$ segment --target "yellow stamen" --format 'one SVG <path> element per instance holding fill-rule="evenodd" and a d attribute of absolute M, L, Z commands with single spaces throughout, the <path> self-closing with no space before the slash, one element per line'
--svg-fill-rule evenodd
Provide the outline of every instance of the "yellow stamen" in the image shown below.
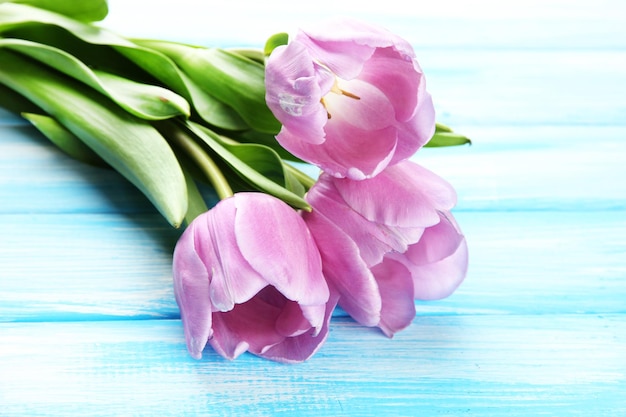
<path fill-rule="evenodd" d="M 335 81 L 330 91 L 337 94 L 346 96 L 353 99 L 360 100 L 360 97 L 352 93 L 339 88 L 337 81 L 337 79 L 335 79 Z"/>
<path fill-rule="evenodd" d="M 321 103 L 326 110 L 327 112 L 327 118 L 330 119 L 331 119 L 331 114 L 328 112 L 326 104 L 324 99 L 323 96 L 320 100 Z"/>

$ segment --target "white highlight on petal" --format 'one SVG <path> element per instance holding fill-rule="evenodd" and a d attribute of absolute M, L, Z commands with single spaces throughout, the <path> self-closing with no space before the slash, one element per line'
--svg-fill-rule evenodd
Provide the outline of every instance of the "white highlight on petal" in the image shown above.
<path fill-rule="evenodd" d="M 301 116 L 303 113 L 303 109 L 307 104 L 307 100 L 303 97 L 299 97 L 286 93 L 281 93 L 278 97 L 280 106 L 282 110 L 291 116 Z"/>

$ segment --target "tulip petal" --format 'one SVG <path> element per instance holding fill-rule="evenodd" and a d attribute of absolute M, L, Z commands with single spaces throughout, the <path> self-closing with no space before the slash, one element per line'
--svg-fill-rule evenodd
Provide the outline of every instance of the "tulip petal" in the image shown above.
<path fill-rule="evenodd" d="M 412 61 L 402 60 L 401 55 L 392 48 L 379 48 L 365 64 L 363 70 L 359 76 L 359 79 L 376 87 L 379 91 L 383 92 L 389 101 L 393 106 L 395 113 L 395 119 L 400 122 L 405 122 L 411 119 L 418 102 L 418 87 L 424 80 L 420 70 L 419 77 L 415 76 L 416 71 Z"/>
<path fill-rule="evenodd" d="M 395 125 L 395 110 L 388 97 L 376 86 L 358 79 L 350 81 L 338 81 L 336 88 L 358 98 L 335 92 L 324 95 L 324 101 L 329 118 L 326 125 L 326 131 L 334 125 L 339 125 L 334 129 L 341 129 L 343 124 L 348 124 L 366 131 L 377 131 Z"/>
<path fill-rule="evenodd" d="M 237 209 L 234 227 L 237 243 L 242 255 L 253 269 L 287 298 L 305 305 L 325 304 L 329 296 L 328 289 L 321 272 L 322 268 L 320 257 L 314 242 L 302 218 L 290 207 L 276 198 L 260 193 L 237 193 L 234 198 Z"/>
<path fill-rule="evenodd" d="M 406 123 L 399 125 L 397 133 L 398 137 L 398 145 L 390 165 L 393 165 L 409 158 L 414 155 L 417 150 L 428 142 L 432 137 L 435 131 L 435 112 L 431 95 L 424 90 L 418 103 L 412 119 Z"/>
<path fill-rule="evenodd" d="M 210 279 L 208 270 L 211 266 L 205 264 L 196 251 L 194 239 L 195 235 L 192 225 L 183 233 L 176 246 L 173 257 L 174 294 L 180 310 L 188 350 L 191 356 L 200 360 L 205 345 L 212 334 L 212 325 L 211 306 L 209 294 L 209 287 Z"/>
<path fill-rule="evenodd" d="M 414 292 L 413 287 L 413 280 L 409 271 L 405 266 L 400 263 L 390 259 L 385 259 L 382 263 L 375 266 L 372 270 L 378 284 L 382 300 L 381 319 L 378 326 L 388 337 L 392 337 L 395 333 L 409 326 L 415 317 L 416 310 L 413 296 Z"/>
<path fill-rule="evenodd" d="M 318 331 L 311 330 L 307 332 L 294 337 L 287 338 L 258 355 L 267 359 L 285 363 L 299 363 L 308 359 L 316 353 L 321 347 L 328 337 L 330 321 L 340 295 L 335 291 L 331 290 L 329 299 L 325 306 L 322 325 Z"/>
<path fill-rule="evenodd" d="M 397 133 L 395 128 L 390 127 L 377 131 L 367 131 L 351 124 L 335 125 L 327 125 L 326 132 L 326 141 L 319 145 L 312 145 L 304 142 L 287 130 L 282 130 L 276 139 L 282 143 L 289 143 L 289 151 L 295 155 L 313 164 L 323 167 L 326 172 L 339 177 L 348 177 L 354 180 L 361 180 L 376 175 L 384 169 L 392 158 L 397 142 Z"/>
<path fill-rule="evenodd" d="M 279 316 L 277 317 L 275 325 L 276 331 L 280 334 L 286 337 L 292 337 L 297 336 L 315 328 L 309 320 L 304 316 L 302 308 L 297 302 L 289 300 L 285 304 Z M 317 309 L 317 312 L 321 311 L 321 315 L 316 320 L 320 327 L 323 320 L 324 314 L 324 304 L 318 306 L 314 306 L 313 309 Z"/>
<path fill-rule="evenodd" d="M 233 197 L 222 201 L 198 220 L 198 225 L 195 229 L 197 250 L 204 258 L 206 262 L 213 261 L 211 267 L 211 278 L 210 295 L 214 311 L 229 311 L 237 304 L 247 301 L 263 288 L 268 285 L 267 281 L 250 266 L 239 250 L 234 232 L 235 214 L 236 210 Z"/>
<path fill-rule="evenodd" d="M 333 18 L 304 28 L 296 35 L 295 39 L 306 44 L 312 50 L 312 54 L 328 67 L 341 78 L 349 80 L 358 76 L 362 69 L 363 63 L 370 59 L 376 48 L 392 46 L 396 37 L 384 29 L 355 19 L 339 18 Z"/>
<path fill-rule="evenodd" d="M 304 45 L 297 42 L 292 42 L 289 47 L 282 46 L 275 49 L 268 60 L 265 71 L 266 93 L 266 101 L 269 107 L 280 122 L 284 125 L 283 129 L 287 129 L 300 139 L 308 143 L 318 144 L 323 142 L 325 136 L 323 128 L 327 120 L 327 114 L 321 102 L 321 98 L 329 91 L 334 82 L 334 76 L 314 62 Z"/>
<path fill-rule="evenodd" d="M 275 328 L 275 323 L 281 312 L 282 308 L 264 300 L 262 293 L 267 292 L 277 292 L 274 287 L 266 287 L 259 294 L 243 304 L 237 304 L 231 311 L 214 313 L 213 322 L 213 336 L 208 343 L 221 355 L 229 359 L 234 359 L 247 350 L 253 353 L 260 353 L 284 340 L 284 336 L 278 333 Z"/>
<path fill-rule="evenodd" d="M 399 164 L 389 167 L 379 175 L 373 178 L 358 182 L 345 179 L 336 179 L 334 183 L 342 197 L 349 206 L 369 220 L 393 226 L 406 227 L 427 227 L 439 223 L 438 210 L 446 210 L 452 208 L 456 202 L 456 194 L 452 186 L 440 177 L 428 170 L 410 161 L 406 161 Z"/>
<path fill-rule="evenodd" d="M 381 299 L 375 279 L 371 272 L 359 254 L 359 249 L 354 241 L 349 238 L 340 228 L 331 222 L 318 212 L 314 211 L 302 214 L 316 242 L 323 260 L 324 275 L 331 285 L 335 287 L 341 297 L 339 303 L 344 310 L 358 322 L 366 326 L 376 326 L 380 320 Z"/>
<path fill-rule="evenodd" d="M 437 262 L 413 268 L 412 274 L 414 281 L 414 295 L 415 299 L 424 300 L 436 300 L 446 298 L 454 292 L 462 282 L 467 274 L 468 260 L 468 250 L 466 241 L 464 238 L 459 245 L 458 249 L 448 257 Z"/>
<path fill-rule="evenodd" d="M 424 229 L 419 227 L 409 228 L 390 227 L 386 225 L 367 220 L 360 214 L 351 209 L 344 201 L 334 185 L 335 179 L 326 174 L 322 174 L 317 183 L 308 193 L 307 198 L 314 208 L 335 224 L 340 225 L 343 232 L 347 235 L 358 245 L 361 257 L 368 266 L 380 263 L 385 254 L 393 250 L 400 252 L 406 251 L 409 244 L 416 243 L 420 238 Z"/>
<path fill-rule="evenodd" d="M 414 283 L 414 298 L 422 300 L 431 300 L 445 298 L 455 291 L 464 279 L 467 273 L 468 263 L 468 251 L 466 239 L 461 233 L 454 219 L 450 213 L 441 213 L 441 222 L 435 226 L 426 229 L 422 238 L 417 244 L 410 246 L 405 254 L 394 254 L 389 256 L 403 263 L 410 270 Z"/>

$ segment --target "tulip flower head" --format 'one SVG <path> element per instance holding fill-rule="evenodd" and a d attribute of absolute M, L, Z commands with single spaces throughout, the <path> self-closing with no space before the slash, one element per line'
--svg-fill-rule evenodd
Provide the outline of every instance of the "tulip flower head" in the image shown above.
<path fill-rule="evenodd" d="M 276 139 L 282 146 L 295 155 L 334 176 L 360 180 L 375 176 L 388 166 L 409 158 L 432 137 L 435 126 L 435 114 L 431 97 L 426 90 L 424 76 L 409 43 L 384 29 L 355 20 L 339 19 L 301 29 L 289 44 L 277 47 L 268 58 L 266 65 L 266 103 L 283 126 Z"/>
<path fill-rule="evenodd" d="M 174 251 L 173 270 L 175 296 L 180 309 L 188 350 L 193 357 L 199 359 L 207 342 L 222 356 L 232 359 L 247 351 L 263 357 L 283 362 L 301 362 L 317 351 L 327 336 L 330 317 L 337 297 L 330 297 L 329 289 L 322 275 L 320 255 L 306 226 L 296 211 L 278 199 L 262 193 L 239 193 L 220 202 L 212 209 L 196 218 L 185 230 Z"/>
<path fill-rule="evenodd" d="M 433 173 L 407 160 L 386 169 L 375 178 L 359 181 L 335 178 L 324 173 L 306 196 L 313 209 L 312 213 L 304 213 L 303 217 L 313 235 L 321 254 L 325 277 L 340 293 L 339 305 L 357 321 L 365 326 L 378 326 L 389 336 L 410 324 L 415 315 L 414 298 L 435 298 L 447 296 L 458 286 L 464 277 L 467 265 L 467 250 L 464 239 L 449 211 L 456 204 L 456 193 L 448 183 Z"/>

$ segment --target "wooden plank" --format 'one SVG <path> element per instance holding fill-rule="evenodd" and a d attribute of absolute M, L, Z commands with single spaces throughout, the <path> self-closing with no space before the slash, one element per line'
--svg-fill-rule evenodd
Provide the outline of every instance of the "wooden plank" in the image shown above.
<path fill-rule="evenodd" d="M 0 311 L 0 321 L 25 320 L 58 320 L 99 319 L 103 316 L 112 317 L 178 316 L 171 286 L 171 254 L 179 233 L 168 225 L 157 214 L 128 216 L 120 215 L 44 215 L 0 215 Z"/>
<path fill-rule="evenodd" d="M 426 415 L 518 416 L 541 415 L 555 416 L 624 415 L 626 410 L 626 318 L 622 315 L 597 316 L 588 315 L 468 316 L 419 316 L 408 329 L 389 341 L 379 332 L 359 327 L 348 319 L 333 319 L 329 340 L 309 362 L 293 366 L 279 365 L 245 354 L 233 362 L 225 361 L 207 348 L 201 361 L 192 360 L 186 353 L 180 322 L 159 320 L 114 322 L 0 324 L 0 402 L 5 416 L 30 415 L 161 415 L 267 416 L 271 415 L 332 416 Z"/>
<path fill-rule="evenodd" d="M 171 254 L 178 235 L 156 215 L 112 215 L 108 214 L 42 215 L 0 215 L 0 321 L 83 320 L 111 318 L 178 317 L 171 284 Z M 456 215 L 468 240 L 470 251 L 470 267 L 467 279 L 452 297 L 441 301 L 418 303 L 418 311 L 430 314 L 516 314 L 581 313 L 598 314 L 626 312 L 626 269 L 624 263 L 626 252 L 626 218 L 621 211 L 591 212 L 548 212 L 460 212 Z"/>

